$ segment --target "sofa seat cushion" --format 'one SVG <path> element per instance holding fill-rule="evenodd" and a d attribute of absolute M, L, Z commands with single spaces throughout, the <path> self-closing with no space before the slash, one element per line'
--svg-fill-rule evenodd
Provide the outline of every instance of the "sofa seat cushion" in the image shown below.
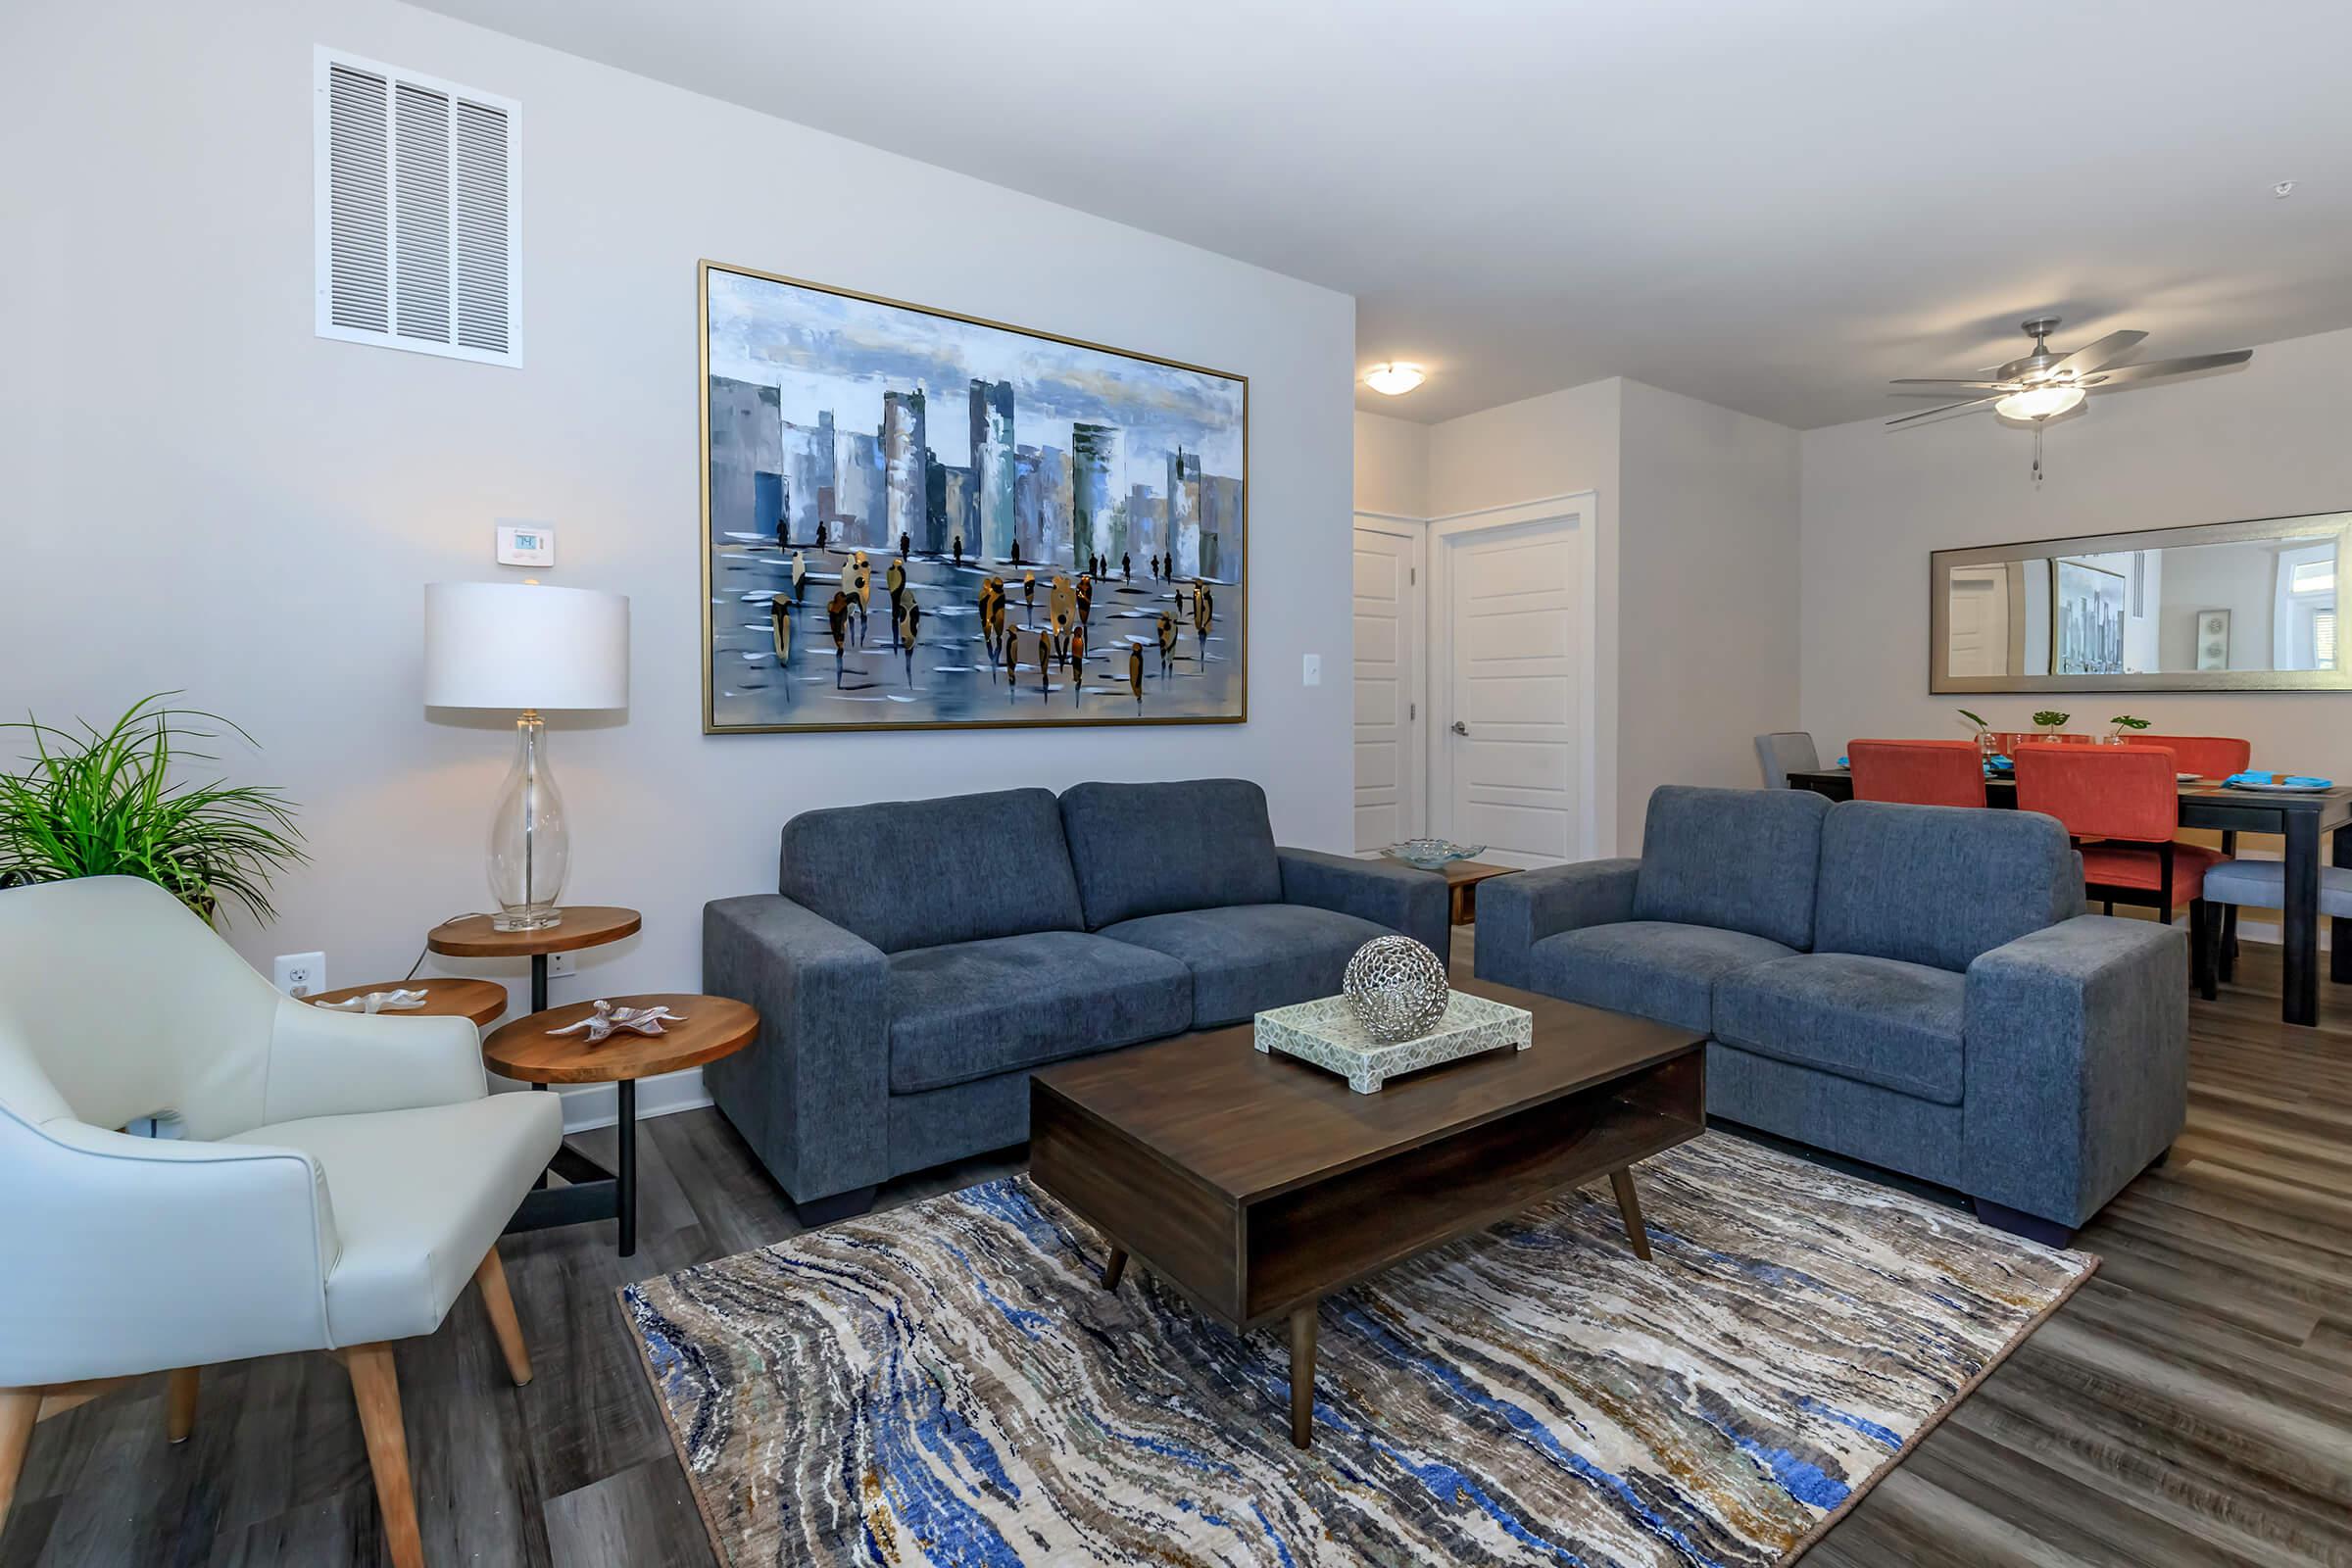
<path fill-rule="evenodd" d="M 1849 954 L 1795 955 L 1726 976 L 1716 987 L 1714 1020 L 1717 1039 L 1755 1054 L 1895 1091 L 1938 1104 L 1958 1105 L 1963 1097 L 1963 1037 L 1966 983 L 1964 974 L 1903 960 Z"/>
<path fill-rule="evenodd" d="M 1634 920 L 1574 929 L 1540 940 L 1530 948 L 1528 989 L 1601 1008 L 1630 1013 L 1704 1035 L 1712 1032 L 1714 988 L 1720 977 L 1792 955 L 1790 947 L 1745 932 L 1667 921 Z"/>
<path fill-rule="evenodd" d="M 1192 1022 L 1192 978 L 1183 964 L 1156 953 L 1079 932 L 1049 931 L 911 950 L 890 956 L 885 985 L 891 1092 L 916 1093 L 1037 1066 L 1184 1031 Z"/>
<path fill-rule="evenodd" d="M 1367 942 L 1392 933 L 1387 928 L 1351 915 L 1310 906 L 1268 903 L 1181 911 L 1127 920 L 1106 927 L 1100 935 L 1179 959 L 1192 976 L 1194 1028 L 1209 1028 L 1248 1020 L 1260 1010 L 1340 994 L 1348 960 Z"/>

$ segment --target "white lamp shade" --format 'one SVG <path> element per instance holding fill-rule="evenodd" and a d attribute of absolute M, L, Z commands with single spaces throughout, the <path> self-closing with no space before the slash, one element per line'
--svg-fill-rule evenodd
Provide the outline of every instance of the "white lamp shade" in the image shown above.
<path fill-rule="evenodd" d="M 427 706 L 506 710 L 610 710 L 626 708 L 628 699 L 629 632 L 627 596 L 603 591 L 514 583 L 456 582 L 425 585 L 424 702 Z"/>

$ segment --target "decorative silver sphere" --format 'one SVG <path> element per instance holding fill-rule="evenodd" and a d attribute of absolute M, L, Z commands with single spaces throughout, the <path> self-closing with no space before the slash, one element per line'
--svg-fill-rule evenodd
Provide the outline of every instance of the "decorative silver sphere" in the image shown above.
<path fill-rule="evenodd" d="M 1379 1044 L 1393 1044 L 1423 1036 L 1445 1015 L 1449 994 L 1445 964 L 1429 947 L 1403 935 L 1387 935 L 1366 943 L 1350 959 L 1345 971 L 1344 989 L 1356 1018 L 1366 1034 Z"/>

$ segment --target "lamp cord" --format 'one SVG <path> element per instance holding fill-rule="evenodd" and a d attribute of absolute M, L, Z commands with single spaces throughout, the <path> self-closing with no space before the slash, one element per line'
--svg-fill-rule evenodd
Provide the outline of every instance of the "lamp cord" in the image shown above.
<path fill-rule="evenodd" d="M 403 985 L 414 979 L 430 953 L 429 942 L 420 951 L 416 958 L 403 979 Z M 474 917 L 483 914 L 483 911 L 463 911 L 436 923 L 436 926 L 450 923 L 458 919 Z"/>

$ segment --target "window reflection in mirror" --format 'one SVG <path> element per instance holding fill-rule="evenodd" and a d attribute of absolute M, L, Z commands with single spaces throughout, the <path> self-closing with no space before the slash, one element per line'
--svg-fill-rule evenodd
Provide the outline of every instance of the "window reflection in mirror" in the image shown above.
<path fill-rule="evenodd" d="M 1932 689 L 1937 692 L 2138 689 L 2328 689 L 2352 686 L 2352 674 L 2339 658 L 2337 585 L 2352 525 L 2350 513 L 1936 552 L 1933 562 Z"/>

